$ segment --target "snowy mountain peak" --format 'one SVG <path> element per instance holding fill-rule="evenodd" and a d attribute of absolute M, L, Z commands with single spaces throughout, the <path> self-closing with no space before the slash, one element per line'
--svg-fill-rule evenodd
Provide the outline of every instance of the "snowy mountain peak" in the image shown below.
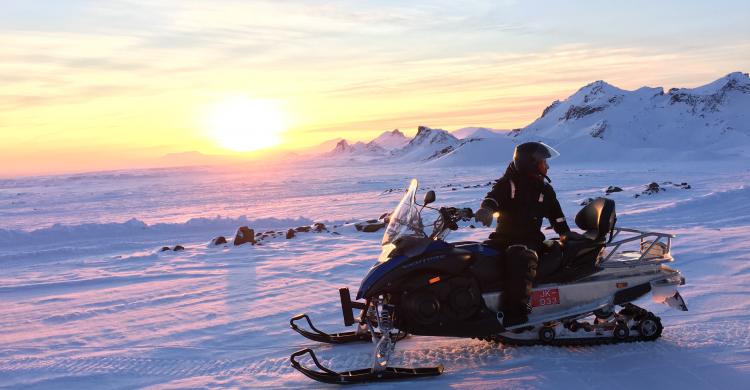
<path fill-rule="evenodd" d="M 334 153 L 340 154 L 341 153 L 346 153 L 351 152 L 353 148 L 352 147 L 345 139 L 343 139 L 339 141 L 331 152 Z"/>
<path fill-rule="evenodd" d="M 481 139 L 494 138 L 501 137 L 507 135 L 507 130 L 498 130 L 489 128 L 481 127 L 466 127 L 453 131 L 452 135 L 462 140 L 467 139 Z"/>
<path fill-rule="evenodd" d="M 351 150 L 351 147 L 348 142 L 344 139 L 342 139 L 337 143 L 332 151 L 332 152 L 337 153 L 347 152 L 347 151 Z"/>
<path fill-rule="evenodd" d="M 588 84 L 566 99 L 553 102 L 536 121 L 512 135 L 520 140 L 545 140 L 575 155 L 584 155 L 595 150 L 601 151 L 602 156 L 611 156 L 614 152 L 626 154 L 628 150 L 659 147 L 682 151 L 703 150 L 710 145 L 714 151 L 719 145 L 742 154 L 750 142 L 750 114 L 746 109 L 750 104 L 750 78 L 746 73 L 734 72 L 704 86 L 693 88 L 674 88 L 665 93 L 662 87 L 644 87 L 631 91 L 623 90 L 601 81 Z"/>
<path fill-rule="evenodd" d="M 590 115 L 603 110 L 610 106 L 617 105 L 622 102 L 624 95 L 629 92 L 608 84 L 600 79 L 581 88 L 575 93 L 566 99 L 563 104 L 558 99 L 554 102 L 543 111 L 540 119 L 548 116 L 549 114 L 554 113 L 557 118 L 562 121 L 576 120 Z"/>
<path fill-rule="evenodd" d="M 419 126 L 417 133 L 414 138 L 409 141 L 407 145 L 400 149 L 391 152 L 392 157 L 407 161 L 424 161 L 438 154 L 447 152 L 460 143 L 458 139 L 445 130 L 439 129 L 434 129 L 424 126 Z"/>
<path fill-rule="evenodd" d="M 419 126 L 417 133 L 413 139 L 409 143 L 407 147 L 411 146 L 432 144 L 453 143 L 457 143 L 459 140 L 447 131 L 440 129 L 434 129 L 424 126 Z"/>
<path fill-rule="evenodd" d="M 580 104 L 588 104 L 599 103 L 602 101 L 607 101 L 611 98 L 620 95 L 626 91 L 618 88 L 601 80 L 598 80 L 587 85 L 578 90 L 575 94 L 570 97 L 569 100 L 573 100 Z"/>
<path fill-rule="evenodd" d="M 345 139 L 343 139 L 337 143 L 333 150 L 326 154 L 329 156 L 336 156 L 358 154 L 383 154 L 387 151 L 384 148 L 376 144 L 370 143 L 366 144 L 362 142 L 358 142 L 353 144 L 349 144 Z"/>
<path fill-rule="evenodd" d="M 376 145 L 383 148 L 391 150 L 400 148 L 406 145 L 410 141 L 399 129 L 395 129 L 391 131 L 386 131 L 376 138 L 368 143 L 368 145 Z"/>
<path fill-rule="evenodd" d="M 721 111 L 723 107 L 729 104 L 734 95 L 741 99 L 743 95 L 750 95 L 750 78 L 747 73 L 735 72 L 727 75 L 707 85 L 692 89 L 688 88 L 671 88 L 668 93 L 670 105 L 686 105 L 691 113 L 696 114 L 715 112 Z"/>

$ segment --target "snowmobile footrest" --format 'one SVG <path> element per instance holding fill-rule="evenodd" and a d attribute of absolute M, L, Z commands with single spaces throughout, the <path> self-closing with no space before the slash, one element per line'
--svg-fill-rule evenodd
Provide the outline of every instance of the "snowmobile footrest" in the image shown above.
<path fill-rule="evenodd" d="M 354 331 L 330 334 L 321 331 L 313 325 L 309 317 L 305 314 L 300 314 L 290 319 L 290 327 L 295 331 L 307 338 L 314 341 L 333 344 L 340 344 L 352 342 L 359 342 L 364 341 L 369 342 L 373 339 L 370 333 L 358 333 Z M 312 331 L 300 328 L 295 322 L 304 318 Z"/>
<path fill-rule="evenodd" d="M 313 351 L 308 348 L 295 352 L 290 357 L 291 366 L 310 378 L 320 382 L 335 384 L 351 384 L 387 380 L 401 380 L 440 375 L 443 371 L 443 366 L 418 368 L 408 368 L 386 367 L 384 371 L 374 372 L 370 369 L 363 369 L 341 372 L 337 372 L 329 369 L 321 365 Z M 301 365 L 296 358 L 306 354 L 309 354 L 315 365 L 320 371 L 310 369 Z"/>

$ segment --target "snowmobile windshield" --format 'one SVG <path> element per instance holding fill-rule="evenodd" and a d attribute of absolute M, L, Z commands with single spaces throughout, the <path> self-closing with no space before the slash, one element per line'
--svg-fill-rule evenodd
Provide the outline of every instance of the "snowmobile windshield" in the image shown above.
<path fill-rule="evenodd" d="M 391 215 L 390 220 L 381 243 L 384 252 L 392 250 L 396 245 L 400 241 L 411 238 L 427 238 L 425 233 L 419 207 L 416 202 L 416 194 L 418 187 L 418 180 L 412 179 L 409 188 Z"/>

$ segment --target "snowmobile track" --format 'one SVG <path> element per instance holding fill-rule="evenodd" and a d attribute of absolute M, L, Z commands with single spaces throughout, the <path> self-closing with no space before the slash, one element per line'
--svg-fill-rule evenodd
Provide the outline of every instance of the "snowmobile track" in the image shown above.
<path fill-rule="evenodd" d="M 628 343 L 643 341 L 643 342 L 656 341 L 656 339 L 650 339 L 639 336 L 630 336 L 624 339 L 606 338 L 576 338 L 556 339 L 549 342 L 545 342 L 540 340 L 521 340 L 513 339 L 498 335 L 494 335 L 487 339 L 482 339 L 484 340 L 502 344 L 508 346 L 555 346 L 564 347 L 587 346 L 591 346 Z"/>

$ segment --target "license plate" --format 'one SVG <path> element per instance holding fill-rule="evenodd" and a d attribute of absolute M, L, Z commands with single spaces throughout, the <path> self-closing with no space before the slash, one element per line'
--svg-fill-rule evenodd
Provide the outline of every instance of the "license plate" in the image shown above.
<path fill-rule="evenodd" d="M 531 303 L 532 307 L 534 307 L 560 304 L 559 289 L 555 288 L 551 289 L 544 289 L 540 290 L 532 291 L 531 299 Z"/>

